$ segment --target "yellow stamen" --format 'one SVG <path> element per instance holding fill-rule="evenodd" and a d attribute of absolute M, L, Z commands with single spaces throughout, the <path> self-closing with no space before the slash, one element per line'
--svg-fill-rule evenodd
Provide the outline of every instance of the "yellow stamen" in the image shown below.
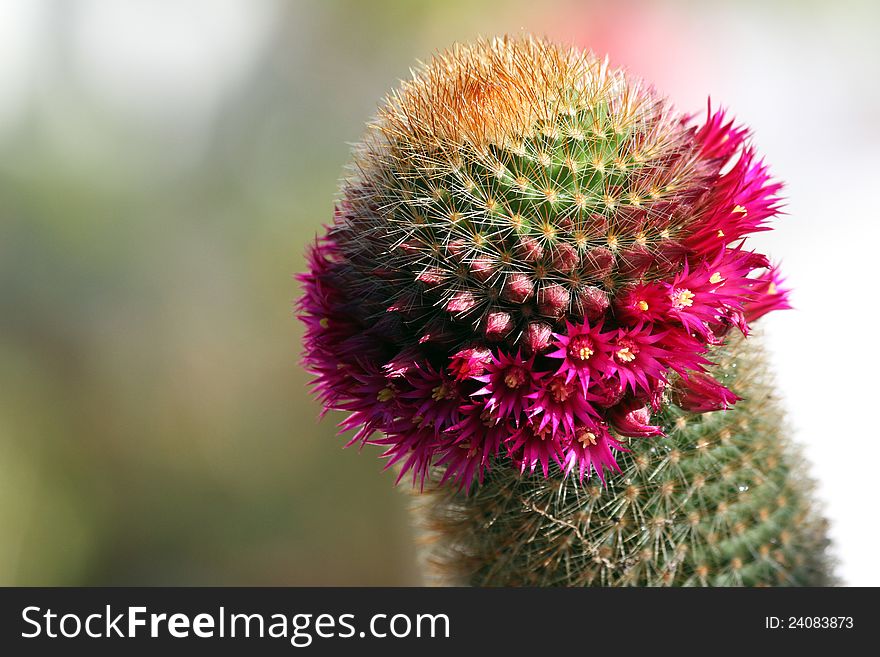
<path fill-rule="evenodd" d="M 716 272 L 714 273 L 713 273 L 709 280 L 709 282 L 713 284 L 717 284 L 723 281 L 724 280 L 722 276 L 721 277 L 720 272 Z"/>
<path fill-rule="evenodd" d="M 439 386 L 434 388 L 432 392 L 432 399 L 436 401 L 440 401 L 444 399 L 450 399 L 455 395 L 455 391 L 445 384 Z"/>
<path fill-rule="evenodd" d="M 624 347 L 616 352 L 616 355 L 619 360 L 626 363 L 632 362 L 636 357 L 629 347 Z"/>
<path fill-rule="evenodd" d="M 508 372 L 504 378 L 504 382 L 507 387 L 514 390 L 524 384 L 526 378 L 524 372 L 520 369 L 516 369 Z"/>
<path fill-rule="evenodd" d="M 733 209 L 733 212 L 742 214 L 744 216 L 748 215 L 747 214 L 747 210 L 744 206 L 740 205 L 736 205 Z"/>
<path fill-rule="evenodd" d="M 559 379 L 556 379 L 549 384 L 550 391 L 553 398 L 557 403 L 565 402 L 570 396 L 573 390 L 565 382 Z"/>
<path fill-rule="evenodd" d="M 327 329 L 329 326 L 329 321 L 327 318 L 323 318 L 319 321 L 319 324 L 323 329 Z"/>
<path fill-rule="evenodd" d="M 640 300 L 637 304 L 638 308 L 642 311 L 644 312 L 648 310 L 649 308 L 649 304 L 644 300 Z"/>
<path fill-rule="evenodd" d="M 583 447 L 587 447 L 588 445 L 595 446 L 597 443 L 597 438 L 595 434 L 589 431 L 584 431 L 579 433 L 577 439 L 582 445 Z"/>
<path fill-rule="evenodd" d="M 673 299 L 673 304 L 676 308 L 691 307 L 693 304 L 694 293 L 687 289 L 677 290 Z"/>
<path fill-rule="evenodd" d="M 777 287 L 775 283 L 771 281 L 768 286 L 767 293 L 770 295 L 776 295 L 778 292 Z"/>
<path fill-rule="evenodd" d="M 387 387 L 380 390 L 377 394 L 377 400 L 383 403 L 387 402 L 391 400 L 395 397 L 395 393 L 393 389 Z"/>

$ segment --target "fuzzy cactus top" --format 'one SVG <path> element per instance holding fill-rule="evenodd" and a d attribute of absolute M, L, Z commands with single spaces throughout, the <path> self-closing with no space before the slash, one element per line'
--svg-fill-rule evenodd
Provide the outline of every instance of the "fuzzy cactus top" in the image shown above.
<path fill-rule="evenodd" d="M 722 343 L 731 329 L 747 334 L 751 322 L 772 309 L 789 307 L 778 276 L 766 257 L 747 248 L 744 237 L 762 229 L 778 209 L 778 187 L 748 142 L 748 132 L 710 107 L 705 122 L 677 112 L 649 87 L 595 56 L 530 38 L 503 38 L 455 48 L 437 55 L 388 96 L 355 153 L 330 226 L 311 248 L 299 313 L 306 325 L 305 360 L 324 408 L 348 411 L 341 430 L 356 430 L 350 442 L 383 445 L 384 457 L 419 484 L 431 467 L 442 468 L 443 478 L 468 488 L 492 467 L 547 472 L 552 461 L 580 478 L 616 470 L 615 452 L 625 448 L 621 437 L 649 438 L 662 432 L 650 419 L 665 403 L 698 412 L 728 408 L 738 398 L 706 373 L 710 346 Z"/>

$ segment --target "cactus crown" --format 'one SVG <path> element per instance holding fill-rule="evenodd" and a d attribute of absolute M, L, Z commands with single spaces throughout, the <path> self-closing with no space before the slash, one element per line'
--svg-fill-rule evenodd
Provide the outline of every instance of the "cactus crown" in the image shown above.
<path fill-rule="evenodd" d="M 731 406 L 738 398 L 704 371 L 708 346 L 722 343 L 732 326 L 746 334 L 750 320 L 787 303 L 777 275 L 764 256 L 744 249 L 742 240 L 778 210 L 777 189 L 747 143 L 747 132 L 714 111 L 699 128 L 648 87 L 594 56 L 530 38 L 502 38 L 454 48 L 433 58 L 386 99 L 354 157 L 328 233 L 313 246 L 300 309 L 307 325 L 306 361 L 325 406 L 350 412 L 342 430 L 358 429 L 352 441 L 386 445 L 385 456 L 421 482 L 434 464 L 465 487 L 504 457 L 519 471 L 548 470 L 551 462 L 582 477 L 616 468 L 622 438 L 661 435 L 649 417 L 669 402 L 694 412 Z"/>

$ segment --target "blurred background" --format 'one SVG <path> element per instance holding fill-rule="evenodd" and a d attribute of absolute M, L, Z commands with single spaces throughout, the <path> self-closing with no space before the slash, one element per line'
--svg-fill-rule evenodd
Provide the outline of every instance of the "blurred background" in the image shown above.
<path fill-rule="evenodd" d="M 415 61 L 457 40 L 524 30 L 591 48 L 657 84 L 682 110 L 702 112 L 709 94 L 754 128 L 755 141 L 787 188 L 787 214 L 759 244 L 782 260 L 798 308 L 763 321 L 796 439 L 806 447 L 832 527 L 841 578 L 850 585 L 877 585 L 879 431 L 871 408 L 878 386 L 876 263 L 880 221 L 873 195 L 880 179 L 879 5 L 875 1 L 587 2 L 506 1 L 364 2 L 238 0 L 3 0 L 0 4 L 0 585 L 190 584 L 402 585 L 419 583 L 403 494 L 372 453 L 343 450 L 331 417 L 320 423 L 298 362 L 301 332 L 292 310 L 304 246 L 330 216 L 339 173 L 378 102 Z"/>

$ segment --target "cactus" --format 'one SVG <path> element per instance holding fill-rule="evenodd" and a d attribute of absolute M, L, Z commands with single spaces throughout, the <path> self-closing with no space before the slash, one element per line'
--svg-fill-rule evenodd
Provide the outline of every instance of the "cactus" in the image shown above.
<path fill-rule="evenodd" d="M 527 37 L 480 41 L 438 54 L 388 97 L 356 150 L 330 226 L 311 248 L 299 313 L 306 325 L 305 360 L 324 408 L 349 412 L 341 431 L 355 430 L 349 444 L 383 445 L 382 456 L 420 491 L 418 510 L 434 546 L 428 560 L 441 580 L 485 584 L 815 584 L 827 579 L 822 521 L 811 509 L 808 487 L 782 437 L 783 426 L 749 326 L 768 311 L 789 307 L 780 275 L 764 255 L 746 249 L 745 240 L 778 212 L 780 185 L 756 156 L 747 131 L 710 107 L 704 123 L 679 113 L 650 87 L 592 55 Z"/>
<path fill-rule="evenodd" d="M 651 441 L 629 439 L 630 451 L 618 460 L 623 472 L 602 485 L 581 486 L 556 467 L 550 478 L 522 477 L 508 469 L 494 469 L 471 495 L 437 485 L 415 499 L 414 505 L 423 533 L 423 559 L 428 579 L 431 583 L 489 585 L 620 585 L 683 586 L 825 585 L 833 583 L 825 550 L 827 546 L 825 522 L 812 507 L 810 485 L 797 454 L 785 439 L 780 412 L 760 347 L 739 338 L 715 352 L 717 377 L 744 398 L 731 410 L 703 414 L 689 413 L 669 404 L 659 415 L 667 437 Z"/>

